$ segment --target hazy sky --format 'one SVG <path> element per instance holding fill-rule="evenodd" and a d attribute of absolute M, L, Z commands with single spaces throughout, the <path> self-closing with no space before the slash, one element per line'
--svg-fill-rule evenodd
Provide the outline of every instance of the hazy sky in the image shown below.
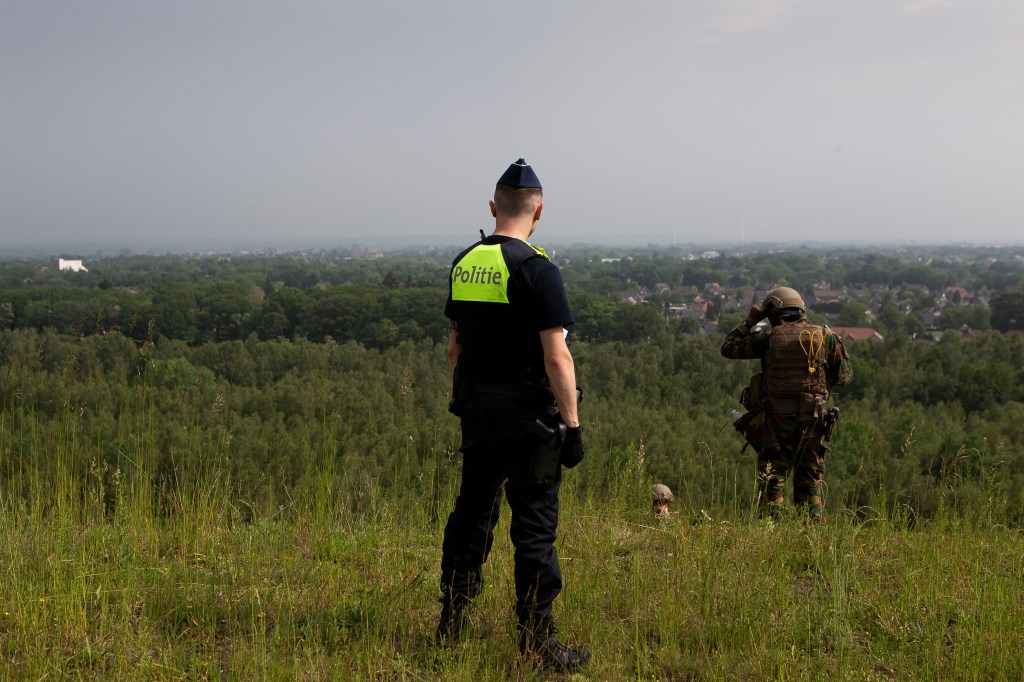
<path fill-rule="evenodd" d="M 498 175 L 520 155 L 533 164 L 545 187 L 545 214 L 535 238 L 538 244 L 586 241 L 826 240 L 1024 243 L 1024 2 L 988 0 L 698 0 L 651 2 L 350 2 L 174 0 L 8 0 L 0 5 L 0 244 L 84 242 L 130 245 L 223 241 L 263 246 L 330 245 L 391 235 L 468 241 L 492 224 L 486 204 Z"/>

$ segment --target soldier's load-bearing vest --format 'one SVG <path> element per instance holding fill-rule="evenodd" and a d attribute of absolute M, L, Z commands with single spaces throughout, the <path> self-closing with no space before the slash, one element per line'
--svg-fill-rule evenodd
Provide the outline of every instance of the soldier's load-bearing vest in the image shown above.
<path fill-rule="evenodd" d="M 798 414 L 809 419 L 816 419 L 820 414 L 820 407 L 827 400 L 829 393 L 825 352 L 825 341 L 831 330 L 802 320 L 773 327 L 769 333 L 768 350 L 764 361 L 763 394 L 767 399 L 774 414 Z M 809 410 L 815 414 L 805 414 Z"/>

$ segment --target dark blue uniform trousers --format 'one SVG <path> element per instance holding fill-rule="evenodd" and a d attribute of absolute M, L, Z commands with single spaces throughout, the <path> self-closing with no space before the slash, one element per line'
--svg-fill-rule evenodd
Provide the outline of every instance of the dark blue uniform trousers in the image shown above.
<path fill-rule="evenodd" d="M 552 603 L 561 590 L 562 580 L 555 546 L 560 479 L 548 484 L 536 483 L 530 474 L 531 458 L 538 441 L 528 433 L 537 413 L 523 407 L 522 401 L 500 396 L 474 395 L 463 416 L 463 470 L 459 493 L 444 532 L 441 567 L 442 600 L 462 601 L 474 598 L 483 587 L 482 567 L 490 552 L 499 515 L 503 489 L 511 510 L 510 537 L 515 548 L 516 613 L 520 623 L 525 624 L 551 618 Z"/>

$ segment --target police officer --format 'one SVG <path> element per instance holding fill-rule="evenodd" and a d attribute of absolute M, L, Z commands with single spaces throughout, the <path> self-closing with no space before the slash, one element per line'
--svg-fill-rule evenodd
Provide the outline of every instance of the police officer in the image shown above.
<path fill-rule="evenodd" d="M 793 497 L 796 505 L 805 505 L 812 518 L 824 523 L 824 507 L 821 486 L 825 473 L 825 456 L 827 449 L 822 437 L 830 434 L 830 424 L 838 413 L 836 408 L 824 409 L 831 391 L 852 382 L 852 368 L 841 339 L 826 327 L 806 321 L 806 306 L 798 292 L 788 287 L 778 287 L 769 291 L 764 301 L 751 307 L 746 318 L 726 336 L 721 349 L 722 356 L 733 359 L 760 358 L 762 372 L 754 377 L 746 394 L 745 405 L 749 411 L 734 422 L 758 453 L 758 503 L 761 510 L 775 516 L 782 514 L 786 476 L 793 471 Z M 770 327 L 759 325 L 767 317 Z"/>
<path fill-rule="evenodd" d="M 591 658 L 587 647 L 563 645 L 555 636 L 551 605 L 563 586 L 555 542 L 562 466 L 573 467 L 585 456 L 579 419 L 574 363 L 566 342 L 565 328 L 574 323 L 560 275 L 543 250 L 528 243 L 544 209 L 541 184 L 532 167 L 520 158 L 498 179 L 489 209 L 496 222 L 494 232 L 458 255 L 453 262 L 445 314 L 450 320 L 448 359 L 453 377 L 452 411 L 461 417 L 463 465 L 461 486 L 444 532 L 441 566 L 441 614 L 436 634 L 439 642 L 446 642 L 466 630 L 466 608 L 483 587 L 482 565 L 489 555 L 503 491 L 511 509 L 510 537 L 514 545 L 516 612 L 520 633 L 520 651 L 533 657 L 545 669 L 561 671 L 575 670 Z M 556 404 L 563 427 L 555 440 L 546 444 L 537 434 L 538 419 L 543 422 Z"/>

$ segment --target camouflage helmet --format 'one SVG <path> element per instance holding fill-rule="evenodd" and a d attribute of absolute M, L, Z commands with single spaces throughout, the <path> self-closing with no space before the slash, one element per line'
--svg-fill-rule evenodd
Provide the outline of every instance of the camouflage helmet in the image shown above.
<path fill-rule="evenodd" d="M 789 287 L 776 287 L 768 292 L 764 300 L 763 304 L 765 308 L 773 308 L 778 310 L 789 308 L 797 308 L 802 312 L 806 312 L 806 306 L 800 294 L 795 290 Z"/>
<path fill-rule="evenodd" d="M 673 494 L 669 487 L 663 484 L 658 483 L 653 485 L 651 490 L 654 503 L 668 503 L 673 501 Z"/>

